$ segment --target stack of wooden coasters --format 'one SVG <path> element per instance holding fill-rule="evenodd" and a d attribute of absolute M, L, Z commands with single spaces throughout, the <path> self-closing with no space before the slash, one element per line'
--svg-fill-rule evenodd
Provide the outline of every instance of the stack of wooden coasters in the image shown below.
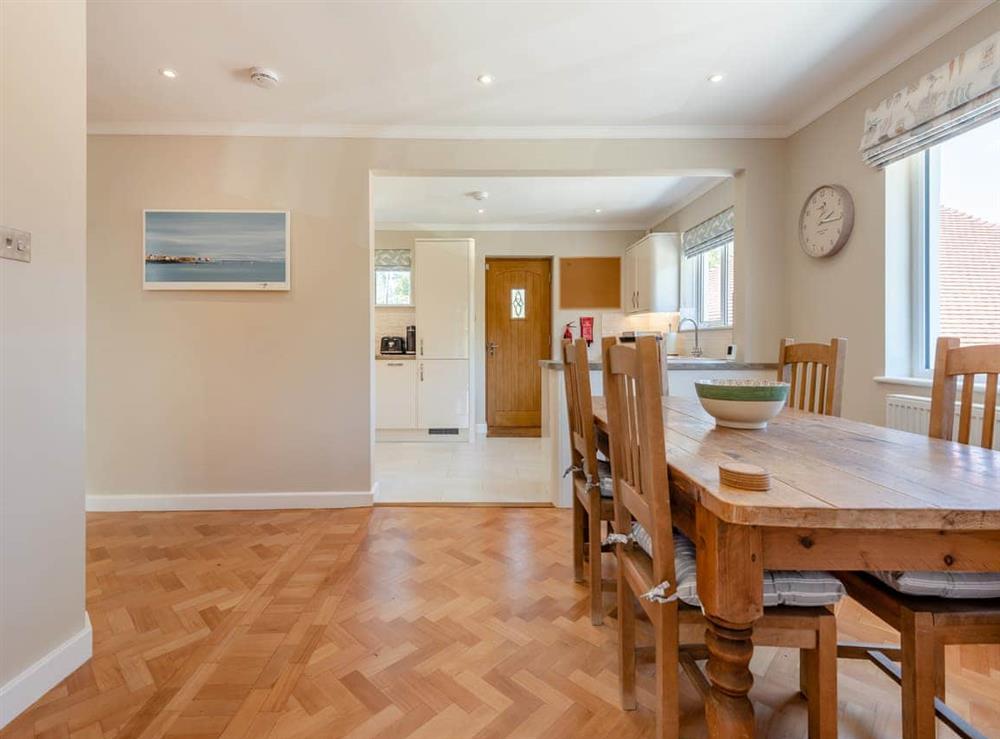
<path fill-rule="evenodd" d="M 728 462 L 719 466 L 720 482 L 725 485 L 749 491 L 765 491 L 770 489 L 771 484 L 769 472 L 765 469 L 755 465 L 739 462 Z"/>

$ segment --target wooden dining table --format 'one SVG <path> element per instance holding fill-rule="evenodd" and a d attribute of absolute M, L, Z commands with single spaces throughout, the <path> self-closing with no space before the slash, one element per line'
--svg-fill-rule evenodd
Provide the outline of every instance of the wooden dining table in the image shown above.
<path fill-rule="evenodd" d="M 1000 453 L 855 421 L 786 409 L 761 430 L 740 430 L 718 427 L 695 399 L 665 395 L 662 406 L 673 521 L 697 546 L 697 588 L 708 623 L 706 638 L 709 655 L 706 673 L 711 686 L 705 710 L 711 737 L 754 737 L 755 718 L 748 694 L 753 682 L 750 670 L 755 622 L 762 614 L 763 574 L 765 570 L 881 570 L 1000 571 Z M 760 466 L 770 472 L 771 488 L 763 492 L 750 492 L 720 484 L 719 465 L 733 460 Z M 608 431 L 605 398 L 594 397 L 595 424 Z"/>

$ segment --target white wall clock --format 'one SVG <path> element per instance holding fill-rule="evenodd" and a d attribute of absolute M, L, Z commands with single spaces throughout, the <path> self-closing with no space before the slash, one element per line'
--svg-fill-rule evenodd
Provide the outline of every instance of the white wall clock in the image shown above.
<path fill-rule="evenodd" d="M 829 257 L 838 252 L 848 241 L 854 225 L 854 208 L 853 199 L 847 189 L 839 185 L 823 185 L 814 190 L 805 201 L 799 219 L 799 239 L 802 250 L 808 255 L 815 258 Z"/>

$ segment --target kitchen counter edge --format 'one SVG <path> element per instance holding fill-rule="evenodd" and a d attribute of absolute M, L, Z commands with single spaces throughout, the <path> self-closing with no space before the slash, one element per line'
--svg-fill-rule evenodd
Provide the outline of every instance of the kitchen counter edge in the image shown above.
<path fill-rule="evenodd" d="M 670 357 L 668 361 L 668 371 L 676 370 L 681 371 L 710 370 L 716 371 L 777 370 L 777 363 L 743 362 L 738 362 L 723 360 L 705 360 L 685 361 L 685 358 L 676 358 Z M 563 362 L 556 360 L 539 360 L 539 364 L 543 369 L 562 370 Z M 603 368 L 599 362 L 590 362 L 588 366 L 590 370 L 599 371 Z"/>

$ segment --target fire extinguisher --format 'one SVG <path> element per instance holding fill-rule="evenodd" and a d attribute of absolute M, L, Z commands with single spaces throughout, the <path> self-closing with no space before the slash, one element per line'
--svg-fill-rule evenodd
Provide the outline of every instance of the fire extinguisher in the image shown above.
<path fill-rule="evenodd" d="M 572 329 L 575 323 L 572 322 L 565 324 L 563 336 L 563 340 L 573 341 L 573 334 Z"/>

